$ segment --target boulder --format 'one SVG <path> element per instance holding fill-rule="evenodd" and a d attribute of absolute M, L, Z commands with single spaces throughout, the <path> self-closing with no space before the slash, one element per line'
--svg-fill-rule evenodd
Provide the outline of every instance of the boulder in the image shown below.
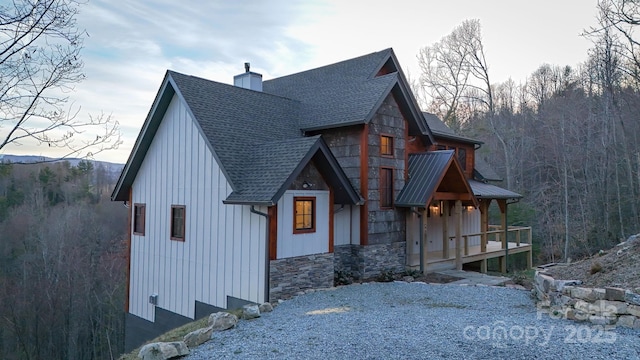
<path fill-rule="evenodd" d="M 592 297 L 596 300 L 605 300 L 606 296 L 606 290 L 601 288 L 594 288 L 592 292 Z"/>
<path fill-rule="evenodd" d="M 628 328 L 633 328 L 636 320 L 636 317 L 631 315 L 624 315 L 619 317 L 617 322 L 616 325 L 617 326 Z"/>
<path fill-rule="evenodd" d="M 221 331 L 229 329 L 235 327 L 238 321 L 237 316 L 233 314 L 225 312 L 212 313 L 208 319 L 208 323 L 213 331 Z"/>
<path fill-rule="evenodd" d="M 638 306 L 640 306 L 640 295 L 636 293 L 630 291 L 626 291 L 624 295 L 624 297 L 623 301 L 625 301 L 630 304 Z"/>
<path fill-rule="evenodd" d="M 167 342 L 169 343 L 161 342 L 148 344 L 142 347 L 137 357 L 144 360 L 165 360 L 187 355 L 189 354 L 189 350 L 185 343 L 181 341 L 177 342 Z"/>
<path fill-rule="evenodd" d="M 638 318 L 636 318 L 634 322 L 633 328 L 636 329 L 640 329 L 640 319 Z"/>
<path fill-rule="evenodd" d="M 580 280 L 555 280 L 555 286 L 557 291 L 563 291 L 565 287 L 569 286 L 574 287 L 572 286 L 581 285 L 583 282 Z"/>
<path fill-rule="evenodd" d="M 617 322 L 617 317 L 615 316 L 607 316 L 591 315 L 590 317 L 589 315 L 589 320 L 592 324 L 597 325 L 605 326 L 608 325 L 613 325 Z"/>
<path fill-rule="evenodd" d="M 627 311 L 628 313 L 637 317 L 640 317 L 640 306 L 636 305 L 628 305 L 627 307 Z"/>
<path fill-rule="evenodd" d="M 273 307 L 269 302 L 265 302 L 259 306 L 259 312 L 262 313 L 272 312 L 273 311 Z"/>
<path fill-rule="evenodd" d="M 590 303 L 587 302 L 583 300 L 577 300 L 575 304 L 574 303 L 574 308 L 579 311 L 589 314 L 595 314 L 596 312 L 596 307 Z"/>
<path fill-rule="evenodd" d="M 410 283 L 414 281 L 415 280 L 413 276 L 405 276 L 401 279 L 405 282 Z"/>
<path fill-rule="evenodd" d="M 628 314 L 627 310 L 628 306 L 625 302 L 618 301 L 598 300 L 593 303 L 597 313 L 598 314 L 606 316 L 613 315 L 621 315 Z"/>
<path fill-rule="evenodd" d="M 199 329 L 191 332 L 184 336 L 183 340 L 187 347 L 192 348 L 202 344 L 207 341 L 211 339 L 211 337 L 213 330 L 213 326 L 208 327 Z"/>
<path fill-rule="evenodd" d="M 605 293 L 605 298 L 606 300 L 615 301 L 625 301 L 625 289 L 613 287 L 606 287 L 605 289 L 606 295 Z"/>
<path fill-rule="evenodd" d="M 593 289 L 589 288 L 576 287 L 571 289 L 571 297 L 584 300 L 591 301 L 595 300 L 595 296 L 593 293 Z"/>
<path fill-rule="evenodd" d="M 584 321 L 588 320 L 589 316 L 589 314 L 585 312 L 578 310 L 569 308 L 565 313 L 566 319 L 577 321 Z"/>
<path fill-rule="evenodd" d="M 247 304 L 249 305 L 244 305 L 242 308 L 242 318 L 246 320 L 257 318 L 261 316 L 259 308 L 260 307 L 256 304 Z"/>

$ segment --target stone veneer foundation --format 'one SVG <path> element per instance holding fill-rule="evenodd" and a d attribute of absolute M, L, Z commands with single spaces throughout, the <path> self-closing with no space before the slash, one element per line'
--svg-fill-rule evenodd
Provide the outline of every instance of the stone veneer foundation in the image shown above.
<path fill-rule="evenodd" d="M 270 261 L 270 290 L 269 301 L 273 302 L 279 299 L 287 299 L 303 291 L 310 289 L 314 289 L 329 288 L 333 286 L 334 280 L 334 253 L 325 253 L 274 260 Z"/>
<path fill-rule="evenodd" d="M 398 273 L 405 271 L 406 257 L 406 242 L 402 241 L 388 244 L 380 244 L 363 246 L 357 245 L 342 245 L 334 247 L 335 259 L 335 271 L 348 273 L 356 279 L 370 279 L 379 275 L 383 271 L 392 271 Z"/>

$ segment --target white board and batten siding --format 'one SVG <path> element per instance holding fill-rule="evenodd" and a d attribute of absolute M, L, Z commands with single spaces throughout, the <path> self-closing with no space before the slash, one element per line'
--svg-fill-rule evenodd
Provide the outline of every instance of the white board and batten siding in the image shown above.
<path fill-rule="evenodd" d="M 360 206 L 343 205 L 334 205 L 334 245 L 336 246 L 353 244 L 358 246 L 360 242 L 360 227 L 359 223 L 360 219 Z"/>
<path fill-rule="evenodd" d="M 329 191 L 323 190 L 287 190 L 278 202 L 277 254 L 278 259 L 288 258 L 307 255 L 327 253 L 329 250 L 329 244 L 328 240 L 329 236 L 328 226 L 329 210 Z M 316 197 L 316 232 L 293 234 L 294 223 L 294 196 L 311 197 Z"/>
<path fill-rule="evenodd" d="M 455 214 L 445 217 L 436 213 L 432 213 L 430 217 L 424 217 L 427 229 L 426 247 L 427 252 L 442 251 L 443 226 L 443 221 L 448 221 L 448 230 L 449 236 L 455 236 L 456 220 Z M 420 220 L 415 213 L 411 213 L 407 218 L 407 250 L 410 267 L 419 264 L 419 252 Z M 463 208 L 462 215 L 462 235 L 480 233 L 481 229 L 481 221 L 480 212 L 477 208 L 470 211 Z M 473 236 L 468 238 L 468 242 L 469 246 L 480 245 L 480 236 Z M 449 249 L 455 249 L 455 240 L 449 240 Z"/>
<path fill-rule="evenodd" d="M 266 221 L 264 217 L 251 213 L 249 206 L 225 205 L 221 202 L 233 191 L 183 103 L 174 95 L 132 186 L 132 203 L 144 203 L 146 207 L 145 236 L 132 235 L 129 309 L 130 313 L 150 321 L 154 321 L 154 305 L 149 303 L 149 295 L 158 294 L 158 307 L 190 318 L 194 318 L 195 300 L 218 307 L 227 308 L 227 295 L 255 302 L 263 302 L 264 286 Z M 171 205 L 186 205 L 185 242 L 170 240 Z M 258 207 L 259 211 L 266 212 L 267 207 Z"/>

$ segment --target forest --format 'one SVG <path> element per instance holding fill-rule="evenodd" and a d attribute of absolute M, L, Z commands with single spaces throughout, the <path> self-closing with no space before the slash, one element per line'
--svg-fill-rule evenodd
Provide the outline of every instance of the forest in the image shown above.
<path fill-rule="evenodd" d="M 109 197 L 114 184 L 114 176 L 100 163 L 81 161 L 74 167 L 67 161 L 49 164 L 0 164 L 0 233 L 3 239 L 0 243 L 0 312 L 0 359 L 104 359 L 115 358 L 122 352 L 124 327 L 123 311 L 126 279 L 126 251 L 124 237 L 126 232 L 127 210 L 122 203 L 111 202 Z"/>
<path fill-rule="evenodd" d="M 534 245 L 539 263 L 574 260 L 612 246 L 631 235 L 639 232 L 640 195 L 640 45 L 633 30 L 640 22 L 640 6 L 636 1 L 620 0 L 598 1 L 598 23 L 581 34 L 592 42 L 588 57 L 581 63 L 574 66 L 545 64 L 534 70 L 524 82 L 518 83 L 512 80 L 498 83 L 491 82 L 489 50 L 483 47 L 480 20 L 466 20 L 438 42 L 422 48 L 417 57 L 421 70 L 420 76 L 410 80 L 419 102 L 423 108 L 436 114 L 459 133 L 484 141 L 476 155 L 487 161 L 504 178 L 502 186 L 524 195 L 522 202 L 511 206 L 510 224 L 532 226 L 534 230 Z"/>

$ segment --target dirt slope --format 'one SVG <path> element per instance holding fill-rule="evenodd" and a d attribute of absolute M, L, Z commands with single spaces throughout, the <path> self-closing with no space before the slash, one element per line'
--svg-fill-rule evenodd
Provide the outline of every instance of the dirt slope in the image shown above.
<path fill-rule="evenodd" d="M 612 286 L 630 289 L 635 289 L 640 288 L 640 234 L 629 237 L 626 241 L 607 251 L 603 251 L 589 258 L 572 263 L 568 265 L 557 265 L 552 267 L 547 270 L 554 278 L 568 280 L 582 280 L 585 286 L 594 287 L 599 287 Z"/>

